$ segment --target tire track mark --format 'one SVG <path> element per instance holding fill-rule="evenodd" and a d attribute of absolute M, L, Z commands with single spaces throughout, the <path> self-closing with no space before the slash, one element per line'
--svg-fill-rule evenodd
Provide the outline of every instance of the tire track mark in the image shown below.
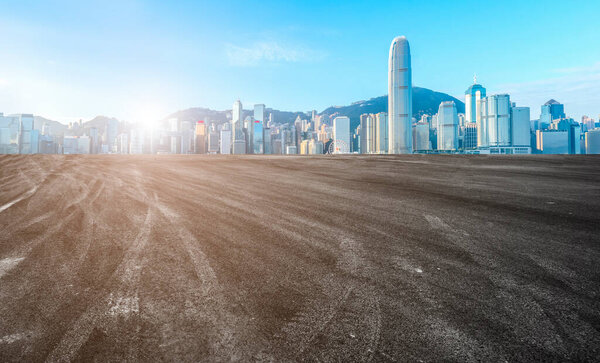
<path fill-rule="evenodd" d="M 156 206 L 160 213 L 168 220 L 171 227 L 170 234 L 176 235 L 184 250 L 191 261 L 196 275 L 200 284 L 201 303 L 205 311 L 202 317 L 209 320 L 217 338 L 213 340 L 211 344 L 214 351 L 213 358 L 217 360 L 230 361 L 236 361 L 246 357 L 244 360 L 248 359 L 248 354 L 240 345 L 238 337 L 248 323 L 226 310 L 227 303 L 223 295 L 222 288 L 208 258 L 202 250 L 200 241 L 186 228 L 183 220 L 179 214 L 160 202 L 155 194 Z"/>
<path fill-rule="evenodd" d="M 1 206 L 0 207 L 0 213 L 1 213 L 16 204 L 20 202 L 29 198 L 35 194 L 38 189 L 37 187 L 34 187 L 22 195 L 22 196 L 15 199 Z"/>
<path fill-rule="evenodd" d="M 89 308 L 73 323 L 47 358 L 47 362 L 65 362 L 72 361 L 95 327 L 109 324 L 108 320 L 121 315 L 137 314 L 139 310 L 135 308 L 139 305 L 139 301 L 137 288 L 141 266 L 140 261 L 140 256 L 144 247 L 147 243 L 150 236 L 154 211 L 150 206 L 146 212 L 145 219 L 136 237 L 123 257 L 121 262 L 112 275 L 121 283 L 115 293 L 104 290 L 97 295 L 95 299 L 96 303 Z M 137 357 L 128 356 L 129 360 Z"/>
<path fill-rule="evenodd" d="M 368 324 L 365 335 L 368 343 L 361 360 L 369 360 L 373 358 L 380 338 L 381 324 L 381 314 L 378 295 L 375 288 L 360 280 L 355 280 L 350 284 L 341 276 L 332 273 L 319 281 L 321 292 L 328 298 L 314 300 L 304 311 L 300 312 L 295 320 L 282 328 L 284 335 L 278 338 L 288 342 L 294 342 L 295 352 L 292 359 L 297 359 L 310 348 L 316 337 L 327 329 L 337 329 L 331 325 L 340 310 L 348 308 L 348 299 L 350 295 L 354 295 L 353 299 L 364 301 L 351 308 L 361 311 L 357 315 Z M 342 270 L 358 277 L 369 276 L 371 268 L 364 258 L 365 252 L 360 244 L 351 238 L 347 237 L 348 231 L 307 219 L 281 209 L 277 211 L 279 217 L 278 221 L 280 225 L 270 223 L 269 228 L 278 233 L 300 241 L 304 243 L 315 245 L 315 239 L 307 235 L 306 231 L 310 230 L 316 235 L 324 236 L 332 241 L 338 241 L 337 246 L 320 243 L 316 243 L 317 247 L 325 249 L 338 256 L 338 267 Z M 214 209 L 218 204 L 224 205 L 226 210 L 236 209 L 245 214 L 254 216 L 258 220 L 268 220 L 271 216 L 258 209 L 248 209 L 241 201 L 245 195 L 243 190 L 238 190 L 240 199 L 234 199 L 236 193 L 222 193 L 229 196 L 205 196 L 210 200 L 214 199 L 217 203 L 211 203 Z M 305 232 L 295 233 L 296 228 Z M 333 305 L 330 301 L 337 301 Z"/>

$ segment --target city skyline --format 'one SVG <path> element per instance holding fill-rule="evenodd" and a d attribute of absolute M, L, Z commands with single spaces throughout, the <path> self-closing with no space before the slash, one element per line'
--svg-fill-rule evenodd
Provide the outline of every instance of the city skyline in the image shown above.
<path fill-rule="evenodd" d="M 67 129 L 53 133 L 47 120 L 41 119 L 43 125 L 36 128 L 33 114 L 0 114 L 0 153 L 16 154 L 56 153 L 63 154 L 262 154 L 370 154 L 455 153 L 478 154 L 568 154 L 597 153 L 597 124 L 592 118 L 582 117 L 580 123 L 565 113 L 565 105 L 552 98 L 542 105 L 539 119 L 532 120 L 530 107 L 517 105 L 507 93 L 487 95 L 486 88 L 479 84 L 475 75 L 472 84 L 465 92 L 464 112 L 459 114 L 455 97 L 428 91 L 439 100 L 438 113 L 430 115 L 432 108 L 413 110 L 412 58 L 408 39 L 404 35 L 393 38 L 388 55 L 388 90 L 387 105 L 379 104 L 380 109 L 362 108 L 363 103 L 353 103 L 361 114 L 359 118 L 334 106 L 332 114 L 318 114 L 316 110 L 292 114 L 295 119 L 275 120 L 272 114 L 276 110 L 266 108 L 265 104 L 254 104 L 252 115 L 244 114 L 243 105 L 239 98 L 234 102 L 230 113 L 223 113 L 220 122 L 214 119 L 188 115 L 172 115 L 162 121 L 129 123 L 105 118 L 96 123 L 70 122 Z M 222 126 L 230 122 L 230 128 Z"/>
<path fill-rule="evenodd" d="M 489 94 L 507 93 L 521 105 L 531 107 L 533 120 L 538 117 L 539 107 L 549 99 L 556 99 L 567 106 L 571 117 L 579 120 L 583 114 L 595 118 L 600 112 L 600 63 L 595 61 L 600 55 L 591 22 L 580 22 L 573 29 L 561 25 L 579 18 L 580 14 L 597 12 L 600 4 L 551 2 L 539 13 L 535 4 L 480 5 L 470 2 L 455 4 L 451 10 L 436 2 L 423 5 L 378 3 L 371 6 L 353 3 L 345 6 L 324 3 L 280 4 L 209 3 L 168 5 L 151 2 L 111 2 L 80 4 L 68 1 L 58 8 L 43 2 L 7 3 L 0 19 L 0 43 L 6 51 L 0 62 L 0 111 L 6 114 L 28 112 L 65 123 L 102 114 L 133 122 L 143 119 L 164 117 L 175 111 L 198 106 L 227 110 L 236 97 L 248 104 L 267 104 L 288 111 L 319 110 L 385 94 L 387 63 L 380 55 L 389 47 L 389 40 L 399 34 L 406 34 L 413 48 L 413 84 L 449 94 L 463 101 L 466 80 L 477 74 L 479 82 L 486 85 Z M 354 27 L 363 19 L 378 19 L 378 27 Z M 244 27 L 246 17 L 259 20 L 255 28 Z M 512 27 L 493 27 L 509 17 Z M 338 14 L 337 18 L 324 20 L 324 12 Z M 438 27 L 431 27 L 428 18 L 437 20 Z M 536 13 L 535 21 L 522 15 Z M 467 27 L 486 31 L 466 32 Z M 559 50 L 545 56 L 548 48 Z M 546 23 L 542 30 L 534 24 Z M 445 12 L 449 18 L 436 16 Z M 483 16 L 494 14 L 484 22 Z"/>

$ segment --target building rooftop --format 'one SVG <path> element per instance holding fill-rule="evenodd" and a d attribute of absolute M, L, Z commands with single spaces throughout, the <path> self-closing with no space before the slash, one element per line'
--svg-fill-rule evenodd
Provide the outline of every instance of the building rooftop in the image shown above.
<path fill-rule="evenodd" d="M 559 102 L 553 99 L 551 99 L 544 104 L 545 105 L 555 105 L 560 104 Z"/>
<path fill-rule="evenodd" d="M 465 94 L 469 94 L 472 93 L 472 90 L 484 90 L 485 92 L 485 88 L 481 85 L 476 83 L 472 85 L 465 91 Z"/>

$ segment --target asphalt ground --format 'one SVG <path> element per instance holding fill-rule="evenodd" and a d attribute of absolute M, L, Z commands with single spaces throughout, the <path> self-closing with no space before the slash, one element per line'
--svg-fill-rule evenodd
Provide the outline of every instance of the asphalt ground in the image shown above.
<path fill-rule="evenodd" d="M 251 156 L 1 155 L 0 160 L 0 361 L 580 361 L 598 361 L 600 356 L 600 156 L 327 156 L 319 157 Z"/>

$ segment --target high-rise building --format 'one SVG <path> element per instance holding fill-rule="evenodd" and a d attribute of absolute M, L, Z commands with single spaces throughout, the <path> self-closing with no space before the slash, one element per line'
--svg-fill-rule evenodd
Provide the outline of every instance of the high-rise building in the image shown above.
<path fill-rule="evenodd" d="M 413 128 L 413 146 L 415 151 L 425 151 L 430 150 L 430 140 L 429 142 L 430 134 L 430 128 L 428 123 L 424 122 L 418 122 Z"/>
<path fill-rule="evenodd" d="M 378 133 L 376 117 L 374 114 L 362 114 L 360 117 L 360 124 L 357 130 L 358 142 L 357 151 L 364 154 L 377 152 L 377 131 Z"/>
<path fill-rule="evenodd" d="M 596 128 L 591 130 L 590 130 L 585 133 L 585 148 L 586 154 L 600 154 L 600 128 Z"/>
<path fill-rule="evenodd" d="M 79 136 L 77 142 L 77 154 L 90 154 L 91 142 L 91 140 L 89 136 Z"/>
<path fill-rule="evenodd" d="M 42 136 L 51 136 L 51 125 L 49 123 L 45 122 L 44 123 L 42 127 Z"/>
<path fill-rule="evenodd" d="M 208 153 L 211 154 L 217 154 L 219 150 L 219 134 L 216 127 L 216 123 L 212 122 L 209 128 L 208 139 Z"/>
<path fill-rule="evenodd" d="M 63 154 L 67 155 L 72 154 L 77 154 L 78 152 L 78 136 L 72 136 L 68 135 L 63 137 L 63 146 L 62 148 Z"/>
<path fill-rule="evenodd" d="M 564 105 L 560 103 L 553 99 L 551 99 L 541 106 L 540 123 L 540 128 L 547 127 L 552 121 L 566 117 L 564 110 Z"/>
<path fill-rule="evenodd" d="M 449 151 L 458 149 L 458 118 L 456 104 L 452 101 L 444 101 L 439 106 L 437 117 L 437 146 L 438 150 L 444 150 Z"/>
<path fill-rule="evenodd" d="M 239 99 L 234 102 L 232 110 L 232 137 L 233 137 L 232 141 L 234 142 L 237 140 L 244 140 L 243 125 L 243 120 L 242 118 L 243 114 L 243 110 L 241 101 Z"/>
<path fill-rule="evenodd" d="M 207 150 L 207 129 L 206 125 L 202 119 L 196 123 L 195 132 L 195 154 L 206 154 Z"/>
<path fill-rule="evenodd" d="M 14 154 L 18 153 L 18 135 L 19 123 L 17 117 L 7 116 L 0 112 L 0 154 Z"/>
<path fill-rule="evenodd" d="M 365 151 L 366 150 L 361 150 L 360 145 L 361 138 L 360 133 L 361 135 L 362 128 L 359 124 L 354 132 L 350 134 L 351 143 L 350 148 L 351 152 L 356 153 L 361 153 Z"/>
<path fill-rule="evenodd" d="M 511 108 L 511 146 L 520 146 L 529 147 L 531 146 L 530 127 L 530 111 L 529 107 L 517 107 L 513 105 Z"/>
<path fill-rule="evenodd" d="M 179 153 L 186 154 L 195 153 L 195 133 L 193 127 L 192 122 L 186 121 L 181 122 L 180 137 L 180 148 Z M 154 139 L 154 136 L 151 137 Z"/>
<path fill-rule="evenodd" d="M 358 152 L 364 154 L 368 153 L 367 146 L 367 130 L 368 128 L 367 123 L 367 119 L 369 116 L 369 114 L 362 114 L 360 117 L 360 123 L 357 129 L 358 137 L 359 137 L 358 144 Z"/>
<path fill-rule="evenodd" d="M 474 84 L 467 89 L 465 93 L 465 123 L 470 122 L 478 122 L 481 115 L 481 111 L 479 109 L 481 99 L 486 98 L 486 90 L 484 87 L 477 83 L 476 77 L 474 77 Z"/>
<path fill-rule="evenodd" d="M 569 132 L 569 153 L 572 154 L 581 154 L 582 147 L 581 138 L 581 125 L 575 122 L 575 123 L 571 125 Z"/>
<path fill-rule="evenodd" d="M 376 127 L 376 152 L 381 154 L 388 153 L 388 130 L 389 132 L 387 113 L 381 112 L 375 115 L 376 123 L 375 121 Z"/>
<path fill-rule="evenodd" d="M 172 118 L 168 120 L 170 144 L 170 153 L 175 154 L 179 154 L 181 151 L 181 135 L 179 132 L 179 120 L 176 118 Z"/>
<path fill-rule="evenodd" d="M 295 129 L 293 135 L 293 142 L 296 147 L 296 150 L 298 150 L 301 142 L 302 140 L 302 130 L 303 132 L 302 125 L 302 120 L 299 115 L 298 115 L 294 123 Z"/>
<path fill-rule="evenodd" d="M 241 140 L 236 140 L 233 142 L 232 149 L 232 153 L 235 154 L 245 154 L 246 152 L 246 143 L 245 139 L 239 139 Z"/>
<path fill-rule="evenodd" d="M 269 127 L 265 127 L 264 129 L 263 127 L 263 136 L 264 150 L 264 154 L 273 154 L 273 149 L 272 144 L 273 146 L 273 139 L 272 141 L 273 136 Z"/>
<path fill-rule="evenodd" d="M 475 122 L 467 122 L 465 125 L 464 131 L 463 144 L 463 149 L 473 149 L 477 148 L 477 123 Z"/>
<path fill-rule="evenodd" d="M 301 143 L 300 150 L 300 154 L 303 155 L 308 155 L 309 153 L 309 145 L 310 141 L 308 140 L 303 140 Z"/>
<path fill-rule="evenodd" d="M 488 147 L 510 146 L 510 113 L 511 105 L 509 95 L 505 94 L 487 96 L 480 101 L 481 120 L 478 124 L 478 147 Z"/>
<path fill-rule="evenodd" d="M 280 149 L 281 154 L 285 154 L 286 153 L 287 139 L 289 132 L 285 128 L 281 128 L 280 137 L 280 143 L 281 151 Z"/>
<path fill-rule="evenodd" d="M 33 145 L 32 138 L 32 133 L 34 129 L 34 118 L 32 114 L 20 114 L 15 116 L 17 116 L 19 120 L 18 145 L 19 154 L 31 154 L 35 152 L 34 148 L 37 148 L 37 145 Z M 37 142 L 37 138 L 35 141 Z"/>
<path fill-rule="evenodd" d="M 430 127 L 430 128 L 434 128 L 433 127 L 431 124 L 432 117 L 430 115 L 424 114 L 423 114 L 419 122 L 423 123 L 427 123 Z"/>
<path fill-rule="evenodd" d="M 478 149 L 482 152 L 497 154 L 527 154 L 531 153 L 531 129 L 530 110 L 526 107 L 518 107 L 513 103 L 510 102 L 510 96 L 506 94 L 498 94 L 485 97 L 479 101 L 479 111 L 480 113 L 477 124 L 477 143 Z M 465 141 L 464 147 L 468 149 L 469 147 Z"/>
<path fill-rule="evenodd" d="M 266 126 L 265 121 L 265 105 L 263 104 L 255 104 L 254 107 L 254 119 L 255 121 L 259 121 L 263 127 Z"/>
<path fill-rule="evenodd" d="M 536 130 L 537 142 L 537 148 L 540 153 L 547 154 L 569 154 L 569 131 L 549 130 Z"/>
<path fill-rule="evenodd" d="M 309 143 L 309 154 L 316 155 L 318 155 L 323 154 L 324 148 L 324 147 L 323 143 L 314 139 L 311 139 Z"/>
<path fill-rule="evenodd" d="M 594 119 L 584 115 L 583 117 L 582 115 L 582 120 L 581 124 L 585 127 L 585 130 L 591 130 L 595 128 L 595 124 Z"/>
<path fill-rule="evenodd" d="M 350 151 L 351 140 L 350 139 L 350 119 L 345 116 L 338 116 L 333 121 L 333 129 L 334 137 L 333 135 L 334 143 L 334 153 L 349 153 Z"/>
<path fill-rule="evenodd" d="M 243 128 L 246 145 L 246 154 L 250 154 L 254 153 L 254 121 L 253 117 L 249 116 L 247 116 L 244 121 L 244 130 Z"/>
<path fill-rule="evenodd" d="M 120 133 L 115 139 L 114 148 L 115 146 L 115 152 L 119 153 L 120 154 L 129 154 L 129 138 L 127 133 Z M 64 147 L 66 147 L 66 143 L 65 142 Z"/>
<path fill-rule="evenodd" d="M 263 123 L 259 120 L 255 120 L 254 122 L 253 133 L 253 153 L 256 154 L 264 154 L 264 144 L 263 139 L 264 135 L 263 130 Z"/>
<path fill-rule="evenodd" d="M 316 112 L 317 111 L 313 111 L 314 116 L 313 117 L 314 130 L 315 132 L 319 132 L 321 127 L 321 116 L 317 115 Z"/>
<path fill-rule="evenodd" d="M 366 133 L 366 153 L 376 153 L 376 134 L 377 130 L 376 125 L 375 118 L 373 114 L 368 114 L 366 120 L 366 124 L 367 128 Z"/>
<path fill-rule="evenodd" d="M 465 115 L 461 113 L 458 113 L 459 127 L 463 127 L 465 124 Z"/>
<path fill-rule="evenodd" d="M 270 113 L 269 114 L 268 126 L 271 127 L 273 125 L 275 120 L 274 121 L 274 116 L 272 112 Z"/>
<path fill-rule="evenodd" d="M 287 145 L 286 148 L 286 154 L 289 155 L 293 155 L 297 154 L 297 147 L 294 145 Z"/>
<path fill-rule="evenodd" d="M 232 145 L 231 142 L 232 138 L 231 133 L 232 133 L 231 128 L 231 124 L 227 121 L 222 127 L 220 135 L 220 153 L 223 154 L 231 154 L 231 149 Z"/>
<path fill-rule="evenodd" d="M 298 133 L 296 128 L 295 125 L 292 125 L 290 129 L 290 131 L 288 139 L 289 139 L 287 145 L 291 145 L 296 146 L 296 143 L 298 139 L 297 136 Z M 286 149 L 286 154 L 287 152 L 287 147 Z M 297 151 L 297 146 L 296 149 Z"/>
<path fill-rule="evenodd" d="M 112 118 L 108 120 L 106 128 L 106 143 L 107 143 L 109 147 L 108 147 L 111 152 L 114 152 L 116 148 L 117 138 L 117 137 L 119 130 L 119 124 L 117 120 L 113 118 Z"/>
<path fill-rule="evenodd" d="M 49 135 L 42 135 L 40 136 L 39 147 L 39 153 L 44 154 L 56 154 L 58 151 L 56 147 L 56 144 L 53 137 Z"/>
<path fill-rule="evenodd" d="M 411 59 L 409 43 L 405 36 L 395 37 L 390 47 L 389 58 L 388 89 L 388 116 L 389 130 L 388 137 L 390 154 L 405 154 L 412 153 L 412 88 Z"/>
<path fill-rule="evenodd" d="M 131 133 L 129 152 L 131 154 L 142 154 L 143 152 L 144 140 L 144 130 L 142 129 L 133 129 L 132 128 Z"/>
<path fill-rule="evenodd" d="M 554 120 L 550 125 L 548 129 L 550 130 L 567 131 L 568 135 L 568 154 L 581 154 L 581 125 L 573 120 L 572 118 L 562 118 Z"/>
<path fill-rule="evenodd" d="M 92 127 L 89 129 L 90 145 L 90 151 L 88 151 L 92 154 L 97 154 L 99 150 L 99 137 L 98 130 L 96 127 Z"/>

